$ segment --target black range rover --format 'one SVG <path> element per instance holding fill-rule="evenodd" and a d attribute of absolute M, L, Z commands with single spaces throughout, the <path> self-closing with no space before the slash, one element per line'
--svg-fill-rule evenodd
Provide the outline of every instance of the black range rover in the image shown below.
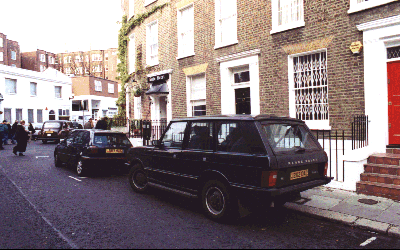
<path fill-rule="evenodd" d="M 257 116 L 241 115 L 231 116 L 212 116 L 172 120 L 159 142 L 154 140 L 152 147 L 141 147 L 129 149 L 128 160 L 131 167 L 129 178 L 130 185 L 137 192 L 145 192 L 150 186 L 178 192 L 185 195 L 200 197 L 207 216 L 215 220 L 224 220 L 238 214 L 238 201 L 249 206 L 269 206 L 274 202 L 276 207 L 298 196 L 300 192 L 311 188 L 329 183 L 332 179 L 327 177 L 328 157 L 303 121 L 294 119 L 262 115 Z"/>

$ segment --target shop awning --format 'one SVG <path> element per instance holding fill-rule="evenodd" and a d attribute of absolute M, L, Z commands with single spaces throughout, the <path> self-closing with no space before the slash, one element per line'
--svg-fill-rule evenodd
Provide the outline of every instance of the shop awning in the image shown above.
<path fill-rule="evenodd" d="M 148 91 L 146 93 L 147 95 L 162 94 L 169 94 L 169 91 L 167 83 L 163 83 L 159 84 L 152 84 L 152 85 Z"/>

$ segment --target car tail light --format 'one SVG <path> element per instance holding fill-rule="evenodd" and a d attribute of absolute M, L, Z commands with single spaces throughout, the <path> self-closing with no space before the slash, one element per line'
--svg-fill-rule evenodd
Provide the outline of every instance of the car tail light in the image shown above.
<path fill-rule="evenodd" d="M 90 146 L 88 149 L 88 153 L 91 154 L 97 154 L 98 152 L 98 147 L 94 146 Z"/>
<path fill-rule="evenodd" d="M 263 171 L 262 174 L 261 187 L 272 187 L 276 186 L 277 181 L 278 173 L 277 171 Z"/>

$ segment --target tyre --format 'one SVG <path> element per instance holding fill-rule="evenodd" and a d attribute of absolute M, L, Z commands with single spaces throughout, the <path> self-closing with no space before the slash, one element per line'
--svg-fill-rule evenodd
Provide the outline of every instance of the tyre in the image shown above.
<path fill-rule="evenodd" d="M 57 152 L 54 154 L 54 159 L 55 167 L 61 167 L 62 163 L 59 158 Z"/>
<path fill-rule="evenodd" d="M 148 179 L 146 174 L 140 164 L 135 164 L 131 169 L 128 176 L 129 176 L 129 182 L 133 190 L 138 193 L 145 193 L 148 189 Z"/>
<path fill-rule="evenodd" d="M 238 218 L 239 213 L 238 200 L 235 196 L 229 192 L 229 187 L 219 181 L 215 180 L 212 180 L 205 183 L 204 188 L 203 186 L 201 197 L 203 206 L 206 216 L 215 221 L 227 222 L 233 219 Z"/>
<path fill-rule="evenodd" d="M 81 159 L 79 160 L 78 161 L 76 165 L 76 169 L 77 175 L 81 177 L 86 176 L 87 176 L 88 172 L 87 168 L 85 168 L 83 163 Z"/>

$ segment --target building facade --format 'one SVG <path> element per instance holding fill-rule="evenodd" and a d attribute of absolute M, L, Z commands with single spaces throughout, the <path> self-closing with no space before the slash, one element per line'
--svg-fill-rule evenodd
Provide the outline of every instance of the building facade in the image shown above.
<path fill-rule="evenodd" d="M 83 76 L 93 76 L 111 80 L 112 81 L 117 81 L 117 66 L 118 60 L 117 53 L 117 49 L 109 49 L 105 50 L 94 50 L 83 52 L 73 52 L 63 53 L 57 54 L 58 61 L 59 65 L 59 70 L 64 73 L 68 75 Z"/>
<path fill-rule="evenodd" d="M 15 120 L 21 121 L 22 120 L 33 123 L 42 123 L 48 120 L 70 120 L 71 103 L 70 99 L 72 95 L 72 83 L 70 78 L 56 70 L 50 68 L 43 72 L 37 72 L 9 66 L 0 65 L 0 91 L 3 95 L 4 99 L 0 104 L 0 110 L 2 111 L 0 115 L 0 120 L 6 120 L 12 124 Z"/>
<path fill-rule="evenodd" d="M 91 118 L 99 120 L 103 117 L 114 117 L 117 113 L 118 107 L 117 109 L 116 103 L 119 93 L 119 86 L 118 82 L 91 76 L 86 76 L 80 77 L 72 77 L 74 99 L 72 101 L 72 118 L 70 119 L 85 123 L 84 122 Z"/>
<path fill-rule="evenodd" d="M 21 57 L 20 48 L 19 43 L 8 39 L 6 35 L 2 33 L 0 33 L 0 65 L 4 65 L 11 66 L 19 68 L 21 68 Z"/>
<path fill-rule="evenodd" d="M 352 135 L 352 123 L 356 115 L 368 115 L 369 146 L 354 151 L 348 138 L 338 144 L 350 149 L 336 162 L 345 162 L 342 167 L 333 170 L 333 175 L 340 177 L 331 185 L 354 190 L 369 154 L 386 151 L 388 145 L 398 144 L 400 123 L 396 118 L 396 88 L 391 85 L 398 77 L 400 54 L 400 2 L 393 0 L 349 0 L 341 1 L 329 0 L 315 1 L 293 0 L 244 1 L 228 0 L 189 0 L 175 1 L 123 0 L 122 5 L 128 21 L 167 3 L 161 10 L 151 15 L 140 24 L 130 30 L 128 46 L 128 66 L 131 77 L 128 86 L 129 116 L 138 119 L 170 119 L 178 117 L 224 114 L 273 114 L 301 119 L 314 131 L 343 131 L 346 138 Z M 133 97 L 132 92 L 144 86 L 146 93 L 140 97 Z M 388 85 L 388 76 L 393 78 Z"/>
<path fill-rule="evenodd" d="M 22 52 L 21 55 L 21 67 L 24 69 L 32 70 L 33 71 L 42 72 L 49 68 L 59 69 L 58 64 L 56 60 L 58 55 L 42 50 L 37 49 L 39 50 L 32 52 Z"/>

